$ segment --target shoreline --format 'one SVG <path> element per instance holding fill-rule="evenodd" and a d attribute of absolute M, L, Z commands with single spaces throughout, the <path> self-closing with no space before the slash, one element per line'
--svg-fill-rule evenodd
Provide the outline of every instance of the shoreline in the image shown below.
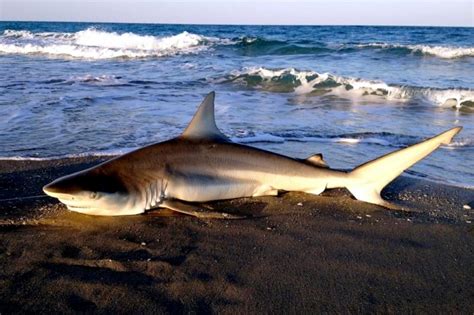
<path fill-rule="evenodd" d="M 71 212 L 53 198 L 22 199 L 0 202 L 0 313 L 29 311 L 48 312 L 92 311 L 261 313 L 352 312 L 458 312 L 469 313 L 474 311 L 470 298 L 474 293 L 472 282 L 474 254 L 474 223 L 474 211 L 463 209 L 463 205 L 474 207 L 474 190 L 443 185 L 402 176 L 389 185 L 383 194 L 385 198 L 407 207 L 410 211 L 393 211 L 354 200 L 345 190 L 332 190 L 318 196 L 301 193 L 284 193 L 277 197 L 245 198 L 207 203 L 212 208 L 254 216 L 243 220 L 201 220 L 187 216 L 153 213 L 127 217 L 94 217 Z M 105 157 L 77 157 L 79 158 L 39 161 L 0 161 L 0 199 L 40 195 L 42 186 L 55 178 L 103 162 Z"/>

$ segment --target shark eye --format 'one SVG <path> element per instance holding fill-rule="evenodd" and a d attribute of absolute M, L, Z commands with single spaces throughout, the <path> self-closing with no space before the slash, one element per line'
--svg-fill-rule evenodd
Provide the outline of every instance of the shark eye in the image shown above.
<path fill-rule="evenodd" d="M 91 192 L 90 194 L 90 198 L 93 199 L 97 199 L 98 197 L 98 193 L 96 192 Z"/>

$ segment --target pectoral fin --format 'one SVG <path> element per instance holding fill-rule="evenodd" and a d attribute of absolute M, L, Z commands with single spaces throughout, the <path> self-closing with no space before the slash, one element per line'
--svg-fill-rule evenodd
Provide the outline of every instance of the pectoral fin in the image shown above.
<path fill-rule="evenodd" d="M 246 217 L 227 213 L 223 212 L 216 212 L 201 208 L 194 205 L 177 200 L 164 200 L 158 207 L 169 209 L 176 212 L 185 214 L 193 216 L 198 218 L 221 219 L 242 219 Z"/>

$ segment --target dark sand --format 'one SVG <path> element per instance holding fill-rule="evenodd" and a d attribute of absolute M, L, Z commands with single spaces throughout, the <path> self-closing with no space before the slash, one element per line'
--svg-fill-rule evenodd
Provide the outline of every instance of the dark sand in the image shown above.
<path fill-rule="evenodd" d="M 185 216 L 169 216 L 143 215 L 128 217 L 91 217 L 70 212 L 50 197 L 8 200 L 4 199 L 40 195 L 42 186 L 53 179 L 97 162 L 90 158 L 49 161 L 0 161 L 0 285 L 0 313 L 33 311 L 45 313 L 81 311 L 151 313 L 197 312 L 242 313 L 409 313 L 474 313 L 474 223 L 470 225 L 474 212 L 463 208 L 466 203 L 474 207 L 474 191 L 431 183 L 404 177 L 393 182 L 384 193 L 385 197 L 412 210 L 405 212 L 388 210 L 353 200 L 346 191 L 332 191 L 318 197 L 299 193 L 287 193 L 278 197 L 250 198 L 212 203 L 212 207 L 230 212 L 253 214 L 255 218 L 240 220 L 202 220 Z"/>

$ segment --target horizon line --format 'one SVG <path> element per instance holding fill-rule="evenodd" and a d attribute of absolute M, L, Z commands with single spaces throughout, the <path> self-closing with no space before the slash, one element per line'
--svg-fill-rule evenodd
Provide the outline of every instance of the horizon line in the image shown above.
<path fill-rule="evenodd" d="M 4 20 L 0 18 L 0 23 L 16 23 L 14 22 L 23 23 L 86 23 L 93 24 L 91 23 L 106 24 L 138 24 L 161 25 L 180 25 L 203 26 L 301 26 L 305 27 L 318 26 L 353 27 L 418 27 L 461 28 L 474 28 L 474 25 L 434 25 L 428 24 L 414 25 L 404 24 L 406 25 L 398 24 L 264 24 L 242 23 L 243 24 L 233 23 L 226 24 L 218 23 L 187 23 L 165 22 L 127 22 L 119 21 L 121 22 L 109 21 L 83 21 L 39 20 Z"/>

